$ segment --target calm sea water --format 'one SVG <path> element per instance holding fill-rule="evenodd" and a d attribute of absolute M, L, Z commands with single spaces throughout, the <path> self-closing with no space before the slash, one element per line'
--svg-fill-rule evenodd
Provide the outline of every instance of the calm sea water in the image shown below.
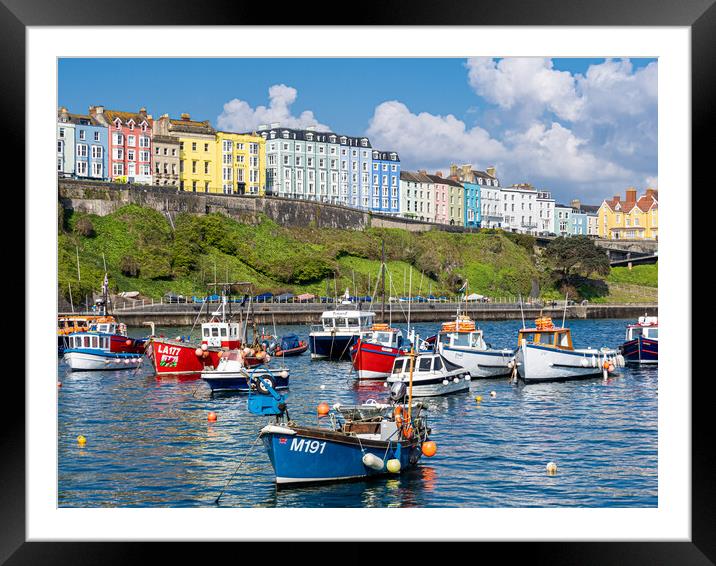
<path fill-rule="evenodd" d="M 273 472 L 261 441 L 256 444 L 220 501 L 223 507 L 537 507 L 560 506 L 614 507 L 657 507 L 657 370 L 624 368 L 621 377 L 532 385 L 512 384 L 507 379 L 473 380 L 470 392 L 428 400 L 430 422 L 439 452 L 432 458 L 423 458 L 417 467 L 399 476 L 368 481 L 276 490 Z M 212 397 L 209 387 L 200 380 L 156 379 L 148 361 L 138 371 L 70 372 L 60 360 L 58 397 L 59 433 L 58 505 L 62 507 L 165 507 L 210 506 L 269 418 L 252 417 L 246 410 L 246 395 Z M 387 398 L 382 384 L 356 385 L 349 362 L 311 361 L 308 353 L 284 361 L 292 369 L 288 406 L 294 421 L 317 423 L 316 406 L 321 401 L 347 404 Z M 623 339 L 626 320 L 570 320 L 575 347 L 617 347 Z M 486 340 L 496 347 L 514 347 L 519 321 L 482 323 Z M 308 326 L 278 326 L 278 334 L 291 331 L 307 338 Z M 419 335 L 426 337 L 435 332 L 437 324 L 418 324 Z M 189 328 L 157 329 L 167 335 L 188 334 Z M 558 465 L 557 475 L 547 476 L 544 466 L 551 460 Z M 217 412 L 217 423 L 207 422 L 208 411 Z M 88 441 L 82 448 L 75 440 L 81 433 Z M 131 336 L 141 336 L 145 329 L 130 329 Z"/>

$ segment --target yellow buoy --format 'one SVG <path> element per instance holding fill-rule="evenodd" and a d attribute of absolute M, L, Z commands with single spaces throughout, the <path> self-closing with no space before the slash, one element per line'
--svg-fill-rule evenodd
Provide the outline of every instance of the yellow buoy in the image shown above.
<path fill-rule="evenodd" d="M 392 473 L 397 473 L 400 471 L 401 467 L 400 460 L 396 459 L 391 459 L 387 461 L 386 466 L 387 470 Z"/>
<path fill-rule="evenodd" d="M 77 441 L 79 445 L 85 445 L 86 443 L 86 439 L 83 435 L 79 435 L 77 438 Z"/>
<path fill-rule="evenodd" d="M 478 403 L 482 401 L 482 397 L 483 396 L 479 395 L 475 397 L 476 402 L 478 402 Z"/>
<path fill-rule="evenodd" d="M 557 470 L 557 466 L 554 462 L 550 462 L 546 465 L 546 469 L 548 473 L 548 474 L 552 475 L 556 474 Z"/>

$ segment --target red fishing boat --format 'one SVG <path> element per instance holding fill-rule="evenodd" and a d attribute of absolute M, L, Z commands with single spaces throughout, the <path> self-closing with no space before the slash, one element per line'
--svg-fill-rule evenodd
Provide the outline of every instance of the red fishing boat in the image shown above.
<path fill-rule="evenodd" d="M 390 376 L 395 358 L 409 352 L 409 345 L 403 338 L 402 331 L 391 327 L 387 324 L 374 324 L 368 334 L 361 336 L 351 349 L 352 364 L 357 374 L 357 379 L 361 380 L 374 379 L 384 379 Z"/>

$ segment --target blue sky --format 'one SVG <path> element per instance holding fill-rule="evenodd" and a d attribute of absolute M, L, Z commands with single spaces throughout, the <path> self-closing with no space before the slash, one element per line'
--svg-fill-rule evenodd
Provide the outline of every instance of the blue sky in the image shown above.
<path fill-rule="evenodd" d="M 145 106 L 155 117 L 165 113 L 178 117 L 183 111 L 225 129 L 249 129 L 268 119 L 296 126 L 314 124 L 342 133 L 357 135 L 368 133 L 375 147 L 399 151 L 405 168 L 445 169 L 451 161 L 473 164 L 477 169 L 496 164 L 503 185 L 526 180 L 553 191 L 558 200 L 576 196 L 591 202 L 621 191 L 629 185 L 656 184 L 656 107 L 654 87 L 656 60 L 552 59 L 340 59 L 59 59 L 58 104 L 78 113 L 85 113 L 90 105 L 101 104 L 108 108 L 130 110 Z M 568 154 L 573 163 L 551 169 L 544 163 Z M 610 102 L 604 83 L 613 85 L 614 104 Z M 652 144 L 644 144 L 644 138 L 653 138 Z M 624 95 L 631 105 L 624 108 Z M 590 166 L 597 169 L 590 177 Z"/>

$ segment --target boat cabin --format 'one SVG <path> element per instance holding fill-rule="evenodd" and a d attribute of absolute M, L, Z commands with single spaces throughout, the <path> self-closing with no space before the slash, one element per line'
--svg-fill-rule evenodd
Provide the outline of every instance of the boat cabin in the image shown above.
<path fill-rule="evenodd" d="M 89 330 L 90 324 L 97 322 L 114 322 L 115 319 L 111 316 L 103 316 L 105 317 L 90 315 L 92 316 L 78 316 L 58 317 L 58 323 L 57 328 L 58 334 L 66 335 L 76 332 L 84 332 Z"/>
<path fill-rule="evenodd" d="M 628 326 L 626 332 L 626 340 L 629 341 L 637 339 L 640 336 L 647 339 L 658 340 L 658 317 L 652 317 L 644 316 L 639 318 L 637 324 Z"/>
<path fill-rule="evenodd" d="M 523 341 L 529 344 L 565 350 L 574 350 L 571 337 L 571 333 L 569 328 L 559 328 L 554 326 L 550 318 L 538 318 L 534 328 L 524 328 L 519 331 L 518 336 L 518 348 L 522 345 Z"/>
<path fill-rule="evenodd" d="M 327 311 L 322 314 L 321 319 L 321 325 L 323 330 L 328 332 L 337 331 L 348 331 L 363 332 L 371 328 L 375 313 L 368 311 L 349 310 L 341 311 Z"/>
<path fill-rule="evenodd" d="M 220 347 L 232 349 L 237 348 L 241 345 L 240 334 L 240 324 L 233 322 L 210 321 L 201 325 L 202 329 L 202 344 L 214 347 Z"/>
<path fill-rule="evenodd" d="M 125 323 L 118 323 L 115 321 L 110 322 L 96 322 L 91 324 L 89 328 L 89 332 L 94 332 L 104 334 L 114 335 L 127 336 L 127 329 Z"/>
<path fill-rule="evenodd" d="M 387 324 L 373 324 L 369 338 L 368 338 L 370 342 L 388 348 L 401 348 L 404 343 L 403 335 L 401 330 L 389 327 Z"/>
<path fill-rule="evenodd" d="M 111 352 L 111 334 L 87 333 L 79 333 L 70 335 L 66 337 L 67 345 L 67 349 L 86 350 L 100 350 L 106 352 Z"/>
<path fill-rule="evenodd" d="M 413 374 L 415 378 L 418 373 L 440 372 L 444 370 L 449 372 L 462 369 L 461 367 L 449 361 L 439 354 L 435 353 L 427 353 L 416 356 L 413 363 Z M 409 377 L 411 365 L 410 356 L 400 356 L 395 359 L 392 370 L 393 375 L 401 374 Z"/>
<path fill-rule="evenodd" d="M 483 338 L 482 330 L 475 330 L 468 332 L 461 331 L 459 332 L 445 332 L 441 331 L 439 334 L 439 341 L 447 347 L 456 348 L 463 348 L 483 350 L 488 349 Z"/>

